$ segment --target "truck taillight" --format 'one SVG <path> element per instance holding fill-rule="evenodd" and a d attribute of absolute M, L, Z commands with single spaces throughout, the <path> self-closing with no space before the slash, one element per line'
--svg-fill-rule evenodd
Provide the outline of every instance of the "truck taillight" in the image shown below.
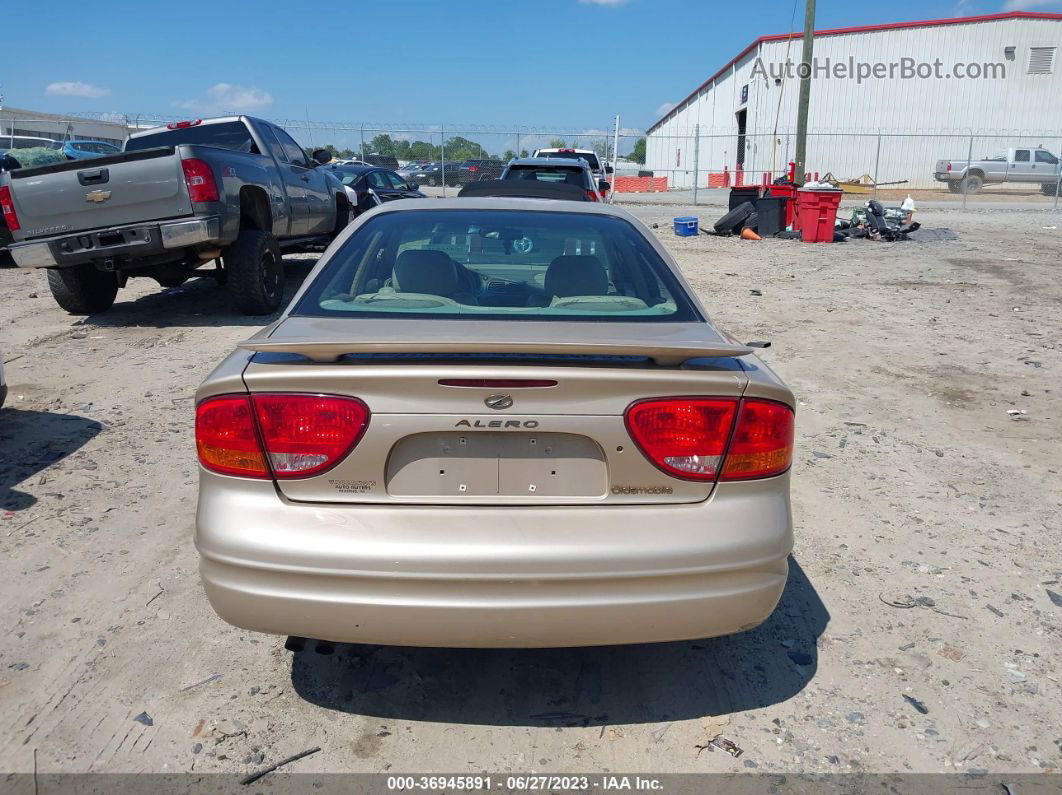
<path fill-rule="evenodd" d="M 341 461 L 359 442 L 368 424 L 370 412 L 363 402 L 351 397 L 299 394 L 263 394 L 259 395 L 224 395 L 204 400 L 196 409 L 196 442 L 200 462 L 206 469 L 222 474 L 261 479 L 271 478 L 286 479 L 307 477 L 321 473 Z"/>
<path fill-rule="evenodd" d="M 20 224 L 14 206 L 9 186 L 0 186 L 0 205 L 6 225 L 10 231 L 16 231 L 20 229 Z"/>
<path fill-rule="evenodd" d="M 664 398 L 640 401 L 627 408 L 626 422 L 631 437 L 648 460 L 664 472 L 677 478 L 702 481 L 755 479 L 780 474 L 791 466 L 793 446 L 793 410 L 784 404 L 758 399 L 706 398 Z"/>
<path fill-rule="evenodd" d="M 193 120 L 185 120 L 166 124 L 167 129 L 172 130 L 179 129 L 183 129 L 196 126 L 202 123 L 202 119 L 197 119 Z"/>
<path fill-rule="evenodd" d="M 194 202 L 215 202 L 219 200 L 219 196 L 214 176 L 211 168 L 205 161 L 195 158 L 190 158 L 181 160 L 190 200 Z"/>
<path fill-rule="evenodd" d="M 596 191 L 591 190 L 587 190 L 586 195 L 589 201 L 599 201 L 598 195 Z"/>
<path fill-rule="evenodd" d="M 952 164 L 949 162 L 948 161 L 946 168 L 949 173 L 952 169 Z"/>

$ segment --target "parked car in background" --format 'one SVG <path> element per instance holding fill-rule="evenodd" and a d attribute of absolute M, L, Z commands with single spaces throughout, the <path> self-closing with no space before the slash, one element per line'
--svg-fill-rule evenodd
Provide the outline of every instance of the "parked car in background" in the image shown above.
<path fill-rule="evenodd" d="M 69 160 L 88 159 L 122 152 L 120 147 L 107 142 L 86 140 L 72 140 L 63 143 L 61 151 Z"/>
<path fill-rule="evenodd" d="M 584 191 L 590 201 L 606 201 L 610 187 L 607 181 L 595 179 L 588 163 L 581 158 L 576 160 L 551 158 L 518 158 L 510 161 L 501 174 L 501 181 L 524 180 L 550 184 L 560 183 L 575 186 Z"/>
<path fill-rule="evenodd" d="M 419 184 L 433 187 L 442 185 L 444 180 L 443 166 L 441 162 L 429 162 L 408 173 L 405 178 L 411 179 Z M 445 163 L 445 183 L 448 187 L 457 185 L 457 164 Z"/>
<path fill-rule="evenodd" d="M 369 166 L 355 166 L 345 165 L 332 167 L 331 171 L 340 179 L 344 187 L 350 192 L 349 196 L 356 215 L 371 209 L 378 204 L 404 198 L 426 198 L 425 194 L 418 191 L 418 185 L 413 181 L 406 180 L 396 171 Z"/>
<path fill-rule="evenodd" d="M 457 176 L 457 184 L 462 185 L 483 180 L 495 180 L 499 178 L 506 165 L 500 160 L 490 159 L 470 159 L 462 162 L 458 165 Z"/>
<path fill-rule="evenodd" d="M 357 218 L 318 263 L 278 322 L 239 344 L 197 391 L 195 432 L 200 475 L 195 539 L 206 596 L 221 619 L 248 630 L 287 635 L 292 649 L 308 638 L 334 642 L 436 647 L 566 647 L 698 639 L 750 630 L 772 614 L 785 586 L 793 541 L 789 481 L 794 435 L 794 396 L 762 360 L 713 324 L 670 254 L 643 223 L 614 205 L 488 197 L 394 202 Z"/>
<path fill-rule="evenodd" d="M 946 183 L 952 193 L 978 193 L 986 185 L 1009 183 L 1039 184 L 1043 194 L 1054 195 L 1060 174 L 1059 157 L 1040 146 L 1011 148 L 989 157 L 968 162 L 965 158 L 953 160 L 938 160 L 933 174 L 937 181 Z"/>
<path fill-rule="evenodd" d="M 0 154 L 13 150 L 41 147 L 58 150 L 62 148 L 62 143 L 55 140 L 42 137 L 38 137 L 9 134 L 0 134 Z"/>
<path fill-rule="evenodd" d="M 338 180 L 330 179 L 319 161 L 309 159 L 299 144 L 279 126 L 243 115 L 204 120 L 184 121 L 132 134 L 120 154 L 8 172 L 0 176 L 0 206 L 16 241 L 9 249 L 18 266 L 47 269 L 49 286 L 57 303 L 72 314 L 98 313 L 113 305 L 118 289 L 133 277 L 151 277 L 164 286 L 180 285 L 206 263 L 217 262 L 221 266 L 210 272 L 225 284 L 238 309 L 246 314 L 269 314 L 280 307 L 285 289 L 281 249 L 302 250 L 326 242 L 346 226 L 351 208 Z M 314 156 L 327 163 L 330 153 L 319 149 Z"/>
<path fill-rule="evenodd" d="M 397 160 L 394 156 L 375 154 L 364 155 L 363 160 L 370 165 L 395 170 L 399 169 L 399 164 Z"/>
<path fill-rule="evenodd" d="M 612 166 L 602 163 L 595 151 L 590 149 L 564 148 L 545 148 L 536 150 L 532 157 L 552 159 L 581 159 L 586 161 L 590 168 L 595 180 L 607 180 L 612 172 Z M 608 198 L 603 195 L 602 200 Z"/>

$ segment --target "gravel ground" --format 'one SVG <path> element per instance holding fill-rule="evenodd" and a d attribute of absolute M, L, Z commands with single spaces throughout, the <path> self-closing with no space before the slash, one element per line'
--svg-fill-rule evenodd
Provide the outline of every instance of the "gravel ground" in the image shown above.
<path fill-rule="evenodd" d="M 672 236 L 669 218 L 707 208 L 638 206 L 636 213 L 652 222 L 717 320 L 740 338 L 772 340 L 764 356 L 798 395 L 798 446 L 793 483 L 797 541 L 789 587 L 772 619 L 744 635 L 698 642 L 585 650 L 479 651 L 341 647 L 333 656 L 284 652 L 282 639 L 235 630 L 214 617 L 200 589 L 191 539 L 196 492 L 192 397 L 195 387 L 228 350 L 262 323 L 233 314 L 222 291 L 204 279 L 167 292 L 135 280 L 112 311 L 81 322 L 56 308 L 41 274 L 0 267 L 0 345 L 12 391 L 0 417 L 0 621 L 0 771 L 58 771 L 246 772 L 318 744 L 324 750 L 291 766 L 303 771 L 532 771 L 1039 772 L 1060 767 L 1059 635 L 1062 624 L 1062 549 L 1060 543 L 1062 230 L 1051 212 L 924 211 L 922 223 L 955 229 L 958 242 L 831 245 Z M 745 750 L 739 758 L 697 749 L 719 733 Z M 291 261 L 289 291 L 308 273 L 313 257 Z"/>

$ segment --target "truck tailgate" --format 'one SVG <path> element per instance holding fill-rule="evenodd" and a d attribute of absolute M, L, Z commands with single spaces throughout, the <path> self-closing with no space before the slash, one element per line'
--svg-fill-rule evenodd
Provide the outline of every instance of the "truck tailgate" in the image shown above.
<path fill-rule="evenodd" d="M 22 229 L 19 237 L 25 240 L 64 233 L 124 225 L 192 214 L 192 208 L 187 192 L 179 154 L 172 148 L 160 148 L 120 154 L 108 157 L 12 171 L 9 175 L 11 192 Z"/>

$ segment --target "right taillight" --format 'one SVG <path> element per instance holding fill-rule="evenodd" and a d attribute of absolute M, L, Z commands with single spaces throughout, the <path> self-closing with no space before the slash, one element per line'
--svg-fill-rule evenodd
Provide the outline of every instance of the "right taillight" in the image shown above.
<path fill-rule="evenodd" d="M 190 200 L 194 203 L 219 201 L 219 196 L 213 171 L 208 163 L 196 158 L 186 158 L 181 161 Z"/>
<path fill-rule="evenodd" d="M 739 480 L 769 477 L 783 473 L 789 469 L 792 462 L 794 439 L 794 411 L 788 406 L 778 402 L 756 399 L 746 399 L 741 401 L 737 423 L 721 475 L 721 480 Z"/>
<path fill-rule="evenodd" d="M 587 190 L 586 192 L 587 200 L 595 202 L 599 201 L 598 195 L 596 191 L 591 190 Z"/>
<path fill-rule="evenodd" d="M 631 437 L 647 459 L 664 472 L 681 479 L 702 481 L 755 479 L 781 474 L 791 466 L 794 426 L 792 409 L 784 404 L 760 399 L 706 398 L 660 398 L 640 401 L 627 408 L 626 421 Z"/>
<path fill-rule="evenodd" d="M 16 231 L 20 229 L 20 224 L 14 206 L 9 186 L 0 186 L 0 207 L 7 226 L 10 231 Z"/>
<path fill-rule="evenodd" d="M 342 460 L 359 441 L 368 424 L 370 413 L 364 403 L 355 397 L 281 393 L 252 395 L 224 395 L 204 400 L 196 409 L 196 439 L 200 462 L 206 469 L 223 474 L 246 477 L 287 479 L 313 476 L 322 473 Z"/>

